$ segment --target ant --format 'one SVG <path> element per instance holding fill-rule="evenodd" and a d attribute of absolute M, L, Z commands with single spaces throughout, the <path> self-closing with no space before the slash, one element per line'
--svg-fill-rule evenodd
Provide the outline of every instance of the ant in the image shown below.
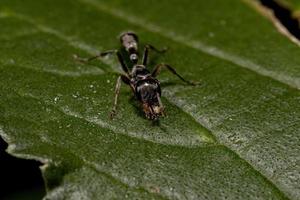
<path fill-rule="evenodd" d="M 167 49 L 158 50 L 153 46 L 149 44 L 145 45 L 143 54 L 142 63 L 138 65 L 139 57 L 138 49 L 139 41 L 138 36 L 132 32 L 125 32 L 120 35 L 121 49 L 119 50 L 110 50 L 102 52 L 97 55 L 90 58 L 80 58 L 76 55 L 74 55 L 74 58 L 82 62 L 88 62 L 95 59 L 105 56 L 109 54 L 116 54 L 123 70 L 126 74 L 120 74 L 117 80 L 115 88 L 115 94 L 112 111 L 111 110 L 110 117 L 112 118 L 116 115 L 116 111 L 119 94 L 122 80 L 125 84 L 129 85 L 138 101 L 141 103 L 146 118 L 153 120 L 157 120 L 161 116 L 165 116 L 164 107 L 161 100 L 161 93 L 160 82 L 156 78 L 160 72 L 161 68 L 165 67 L 184 82 L 190 85 L 195 85 L 195 83 L 185 80 L 182 76 L 178 74 L 174 68 L 167 64 L 162 63 L 155 66 L 154 70 L 151 72 L 147 69 L 148 55 L 150 49 L 158 53 L 164 53 Z M 129 60 L 133 66 L 130 72 L 121 53 L 122 50 L 127 52 Z"/>

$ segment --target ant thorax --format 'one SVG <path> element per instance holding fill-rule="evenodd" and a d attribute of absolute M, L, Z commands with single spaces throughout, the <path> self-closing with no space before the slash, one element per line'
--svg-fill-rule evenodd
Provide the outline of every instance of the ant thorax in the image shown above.
<path fill-rule="evenodd" d="M 134 65 L 132 70 L 131 73 L 134 78 L 138 80 L 141 80 L 146 78 L 150 76 L 151 76 L 150 71 L 146 69 L 147 68 L 143 65 Z"/>

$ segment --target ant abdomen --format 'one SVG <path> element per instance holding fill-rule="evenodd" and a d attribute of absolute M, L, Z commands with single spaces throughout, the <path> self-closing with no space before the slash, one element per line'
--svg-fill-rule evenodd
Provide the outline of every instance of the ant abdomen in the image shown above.
<path fill-rule="evenodd" d="M 134 63 L 137 63 L 138 61 L 138 38 L 136 34 L 132 32 L 126 32 L 120 35 L 120 41 L 122 45 L 129 54 L 129 56 L 130 60 Z"/>

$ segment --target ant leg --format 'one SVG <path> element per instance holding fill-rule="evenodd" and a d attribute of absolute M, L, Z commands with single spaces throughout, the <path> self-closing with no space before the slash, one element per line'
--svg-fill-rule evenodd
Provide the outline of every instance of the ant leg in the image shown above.
<path fill-rule="evenodd" d="M 110 118 L 112 119 L 116 114 L 117 105 L 118 101 L 119 94 L 120 92 L 121 82 L 122 80 L 125 84 L 129 84 L 130 82 L 130 78 L 125 75 L 120 75 L 117 80 L 115 88 L 115 95 L 113 105 L 112 111 L 110 113 Z"/>
<path fill-rule="evenodd" d="M 184 82 L 190 85 L 197 85 L 196 83 L 189 81 L 185 80 L 182 76 L 178 74 L 174 68 L 167 64 L 161 63 L 163 64 L 160 64 L 156 65 L 152 73 L 152 76 L 155 77 L 159 74 L 162 67 L 165 67 L 171 72 L 179 78 Z"/>
<path fill-rule="evenodd" d="M 118 99 L 120 91 L 121 85 L 121 79 L 125 84 L 130 85 L 130 76 L 128 68 L 125 63 L 123 58 L 122 57 L 121 53 L 118 51 L 116 51 L 119 61 L 122 67 L 122 68 L 126 74 L 127 75 L 120 75 L 117 80 L 115 92 L 115 96 L 113 108 L 110 114 L 110 118 L 113 118 L 116 113 L 117 109 Z"/>
<path fill-rule="evenodd" d="M 145 45 L 144 50 L 142 61 L 142 63 L 145 67 L 147 65 L 148 55 L 149 51 L 147 47 Z"/>
<path fill-rule="evenodd" d="M 74 59 L 79 61 L 82 62 L 89 62 L 100 57 L 103 57 L 107 55 L 116 53 L 118 51 L 116 50 L 109 50 L 102 52 L 97 55 L 94 56 L 89 58 L 83 58 L 79 57 L 75 54 L 74 56 L 73 54 Z"/>
<path fill-rule="evenodd" d="M 150 49 L 158 53 L 163 53 L 167 51 L 167 48 L 164 48 L 160 50 L 149 44 L 147 44 L 146 46 L 145 44 L 143 57 L 142 61 L 143 65 L 147 65 L 148 58 L 148 54 Z"/>
<path fill-rule="evenodd" d="M 116 53 L 117 53 L 117 56 L 123 70 L 128 76 L 129 74 L 129 72 L 128 67 L 127 67 L 121 54 L 118 50 Z"/>
<path fill-rule="evenodd" d="M 159 105 L 161 111 L 161 115 L 164 116 L 166 116 L 163 104 L 162 103 L 159 93 L 157 93 L 157 97 Z"/>
<path fill-rule="evenodd" d="M 123 58 L 122 57 L 121 53 L 117 50 L 110 50 L 103 52 L 95 56 L 88 58 L 81 58 L 76 55 L 74 55 L 74 59 L 75 59 L 81 62 L 88 62 L 92 60 L 96 59 L 100 57 L 103 57 L 109 54 L 113 54 L 116 53 L 119 61 L 121 65 L 123 70 L 125 71 L 128 76 L 129 72 L 129 71 L 125 63 Z"/>
<path fill-rule="evenodd" d="M 162 49 L 158 49 L 152 45 L 150 44 L 146 44 L 145 47 L 154 51 L 158 53 L 165 53 L 168 49 L 169 48 L 165 47 Z"/>

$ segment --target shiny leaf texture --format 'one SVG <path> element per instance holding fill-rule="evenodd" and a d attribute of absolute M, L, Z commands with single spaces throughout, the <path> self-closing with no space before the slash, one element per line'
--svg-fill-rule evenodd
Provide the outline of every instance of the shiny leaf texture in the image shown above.
<path fill-rule="evenodd" d="M 186 0 L 135 0 L 131 1 L 111 0 L 41 0 L 1 0 L 0 5 L 0 134 L 9 144 L 8 152 L 18 157 L 39 160 L 45 164 L 42 168 L 47 188 L 47 199 L 256 199 L 300 199 L 300 91 L 300 48 L 276 30 L 271 22 L 255 9 L 260 6 L 253 1 L 223 0 L 198 1 Z M 111 56 L 86 64 L 75 62 L 71 55 L 90 56 L 104 50 L 119 47 L 118 35 L 125 30 L 132 30 L 138 33 L 142 44 L 150 43 L 157 47 L 170 47 L 165 55 L 151 54 L 150 70 L 157 63 L 163 62 L 172 64 L 185 78 L 201 82 L 199 86 L 188 86 L 166 71 L 160 77 L 167 116 L 155 124 L 144 118 L 128 87 L 122 87 L 117 117 L 112 121 L 108 117 L 112 104 L 115 83 L 120 67 L 115 57 Z"/>

